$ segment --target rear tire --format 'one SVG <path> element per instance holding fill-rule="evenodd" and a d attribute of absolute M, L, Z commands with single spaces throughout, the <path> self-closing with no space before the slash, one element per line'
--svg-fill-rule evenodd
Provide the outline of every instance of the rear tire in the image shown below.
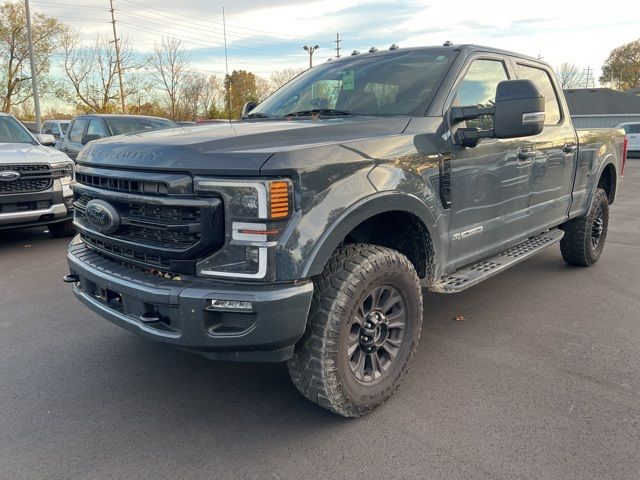
<path fill-rule="evenodd" d="M 598 188 L 595 193 L 590 211 L 587 215 L 570 220 L 562 227 L 565 233 L 560 245 L 563 258 L 567 263 L 582 266 L 589 266 L 597 262 L 601 255 L 605 244 L 608 229 L 609 211 L 609 206 L 607 194 L 603 189 Z"/>
<path fill-rule="evenodd" d="M 75 229 L 73 225 L 73 220 L 68 221 L 49 225 L 48 227 L 50 234 L 53 238 L 58 238 L 67 237 L 71 236 L 75 234 Z"/>
<path fill-rule="evenodd" d="M 405 256 L 391 249 L 365 244 L 355 244 L 342 246 L 330 260 L 321 275 L 314 279 L 314 294 L 306 332 L 297 345 L 292 359 L 287 364 L 293 382 L 301 393 L 310 400 L 335 413 L 347 417 L 356 417 L 364 415 L 388 399 L 397 389 L 406 375 L 409 364 L 417 348 L 422 321 L 422 290 L 414 267 Z"/>

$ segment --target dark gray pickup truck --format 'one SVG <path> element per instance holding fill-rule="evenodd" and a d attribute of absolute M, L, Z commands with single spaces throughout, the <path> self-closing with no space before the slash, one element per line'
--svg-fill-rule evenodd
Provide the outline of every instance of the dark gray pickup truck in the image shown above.
<path fill-rule="evenodd" d="M 422 287 L 441 293 L 459 292 L 558 242 L 567 263 L 588 266 L 599 260 L 606 239 L 609 208 L 616 198 L 625 161 L 624 133 L 620 130 L 575 131 L 564 98 L 551 68 L 537 60 L 509 52 L 469 45 L 449 46 L 355 53 L 308 70 L 258 105 L 246 105 L 243 121 L 130 135 L 94 142 L 79 153 L 75 186 L 75 225 L 79 233 L 68 249 L 69 281 L 77 298 L 111 322 L 152 339 L 222 360 L 287 362 L 294 384 L 307 398 L 343 416 L 362 416 L 390 397 L 404 377 L 419 340 L 423 313 Z"/>

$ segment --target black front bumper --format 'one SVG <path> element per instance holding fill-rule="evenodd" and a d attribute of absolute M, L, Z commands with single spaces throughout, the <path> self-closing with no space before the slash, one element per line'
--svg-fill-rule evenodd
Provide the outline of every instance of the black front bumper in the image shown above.
<path fill-rule="evenodd" d="M 149 338 L 195 352 L 216 360 L 275 362 L 291 359 L 294 347 L 304 332 L 313 292 L 312 282 L 306 281 L 294 284 L 276 285 L 260 285 L 232 284 L 200 279 L 171 280 L 132 269 L 104 257 L 90 250 L 76 238 L 68 250 L 68 261 L 71 275 L 77 275 L 77 280 L 73 285 L 74 295 L 87 306 L 116 325 Z M 253 306 L 252 311 L 206 310 L 208 299 L 251 301 Z M 148 323 L 150 316 L 161 320 Z"/>

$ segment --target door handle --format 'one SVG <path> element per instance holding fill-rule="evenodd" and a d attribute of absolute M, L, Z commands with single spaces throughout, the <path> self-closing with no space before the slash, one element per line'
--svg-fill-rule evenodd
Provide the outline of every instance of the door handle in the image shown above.
<path fill-rule="evenodd" d="M 563 152 L 568 154 L 570 153 L 574 153 L 577 149 L 577 144 L 573 143 L 566 143 L 563 148 Z"/>

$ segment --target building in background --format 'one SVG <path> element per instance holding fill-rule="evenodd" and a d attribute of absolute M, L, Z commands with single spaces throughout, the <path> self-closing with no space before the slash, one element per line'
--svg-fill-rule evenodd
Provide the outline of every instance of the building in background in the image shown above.
<path fill-rule="evenodd" d="M 586 89 L 568 89 L 564 91 L 573 122 L 576 128 L 610 128 L 626 122 L 640 122 L 640 96 L 629 92 L 622 92 L 607 88 L 590 88 Z"/>

